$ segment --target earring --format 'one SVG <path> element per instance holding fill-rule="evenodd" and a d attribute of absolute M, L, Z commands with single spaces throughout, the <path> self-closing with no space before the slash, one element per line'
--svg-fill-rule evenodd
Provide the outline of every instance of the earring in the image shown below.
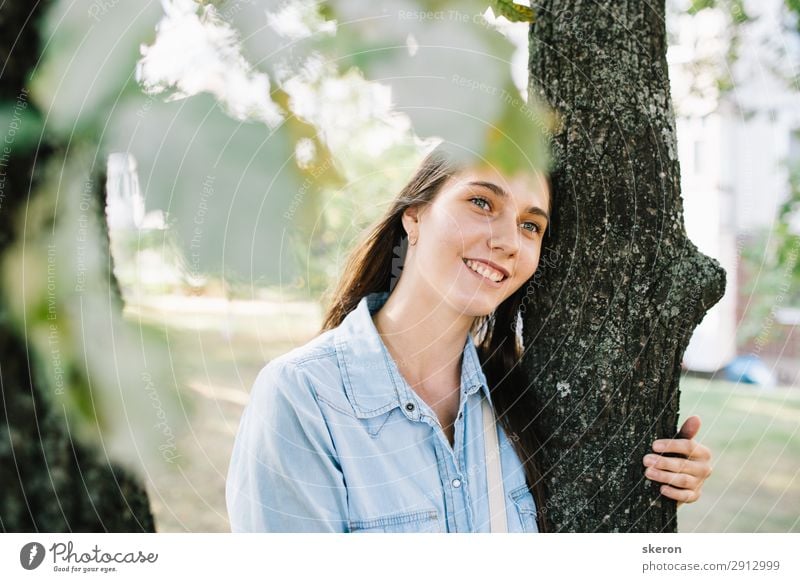
<path fill-rule="evenodd" d="M 413 246 L 414 245 L 417 243 L 418 236 L 409 236 L 409 244 Z"/>

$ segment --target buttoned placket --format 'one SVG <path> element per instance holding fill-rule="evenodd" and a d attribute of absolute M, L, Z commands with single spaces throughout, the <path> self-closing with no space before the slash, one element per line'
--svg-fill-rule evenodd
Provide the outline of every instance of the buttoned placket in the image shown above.
<path fill-rule="evenodd" d="M 444 495 L 447 532 L 474 532 L 474 519 L 471 496 L 466 482 L 464 437 L 465 413 L 469 399 L 480 386 L 473 385 L 466 389 L 462 386 L 460 396 L 459 409 L 454 426 L 454 442 L 452 448 L 435 413 L 408 385 L 394 370 L 390 370 L 405 415 L 409 420 L 428 424 L 434 433 L 433 442 L 437 460 L 437 466 Z"/>
<path fill-rule="evenodd" d="M 464 352 L 461 369 L 461 380 L 459 408 L 454 427 L 454 442 L 451 446 L 435 413 L 419 396 L 402 377 L 387 348 L 379 338 L 378 342 L 383 353 L 385 363 L 403 414 L 412 422 L 423 422 L 431 428 L 433 433 L 432 443 L 434 448 L 445 507 L 446 528 L 448 532 L 473 532 L 475 520 L 468 480 L 472 477 L 465 472 L 466 462 L 466 451 L 464 440 L 467 413 L 481 415 L 480 403 L 476 404 L 473 395 L 483 387 L 488 393 L 472 339 L 468 338 L 469 346 Z M 370 314 L 376 312 L 386 301 L 388 293 L 370 295 L 368 306 Z M 485 396 L 481 393 L 479 399 Z"/>

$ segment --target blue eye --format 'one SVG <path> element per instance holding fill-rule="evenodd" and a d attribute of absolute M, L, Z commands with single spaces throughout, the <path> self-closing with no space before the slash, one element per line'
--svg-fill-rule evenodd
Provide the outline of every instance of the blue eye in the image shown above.
<path fill-rule="evenodd" d="M 489 202 L 485 198 L 479 197 L 474 197 L 470 199 L 470 202 L 477 201 L 481 202 L 487 206 L 485 207 L 484 207 L 479 204 L 474 204 L 484 209 L 485 210 L 490 210 L 491 206 Z"/>
<path fill-rule="evenodd" d="M 526 229 L 533 233 L 540 232 L 540 228 L 539 225 L 534 222 L 526 222 L 522 225 L 528 224 L 533 226 L 533 229 Z"/>

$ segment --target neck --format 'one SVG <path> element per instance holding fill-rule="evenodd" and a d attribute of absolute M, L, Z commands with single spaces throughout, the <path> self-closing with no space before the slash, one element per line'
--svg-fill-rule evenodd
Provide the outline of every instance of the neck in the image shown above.
<path fill-rule="evenodd" d="M 380 310 L 371 317 L 383 341 L 409 385 L 420 393 L 442 396 L 460 390 L 461 360 L 465 343 L 474 319 L 455 310 L 439 297 L 418 288 L 412 289 L 403 285 L 402 277 L 397 286 Z"/>

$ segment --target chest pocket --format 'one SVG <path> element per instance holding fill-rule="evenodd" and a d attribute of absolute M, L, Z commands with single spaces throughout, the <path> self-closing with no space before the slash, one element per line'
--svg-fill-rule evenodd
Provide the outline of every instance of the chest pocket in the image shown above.
<path fill-rule="evenodd" d="M 513 504 L 513 509 L 512 514 L 516 512 L 521 524 L 522 532 L 529 533 L 538 533 L 536 509 L 534 500 L 526 484 L 509 492 L 508 495 Z"/>
<path fill-rule="evenodd" d="M 433 533 L 442 531 L 437 511 L 433 509 L 426 510 L 391 514 L 386 516 L 362 520 L 351 520 L 349 524 L 351 533 Z"/>

